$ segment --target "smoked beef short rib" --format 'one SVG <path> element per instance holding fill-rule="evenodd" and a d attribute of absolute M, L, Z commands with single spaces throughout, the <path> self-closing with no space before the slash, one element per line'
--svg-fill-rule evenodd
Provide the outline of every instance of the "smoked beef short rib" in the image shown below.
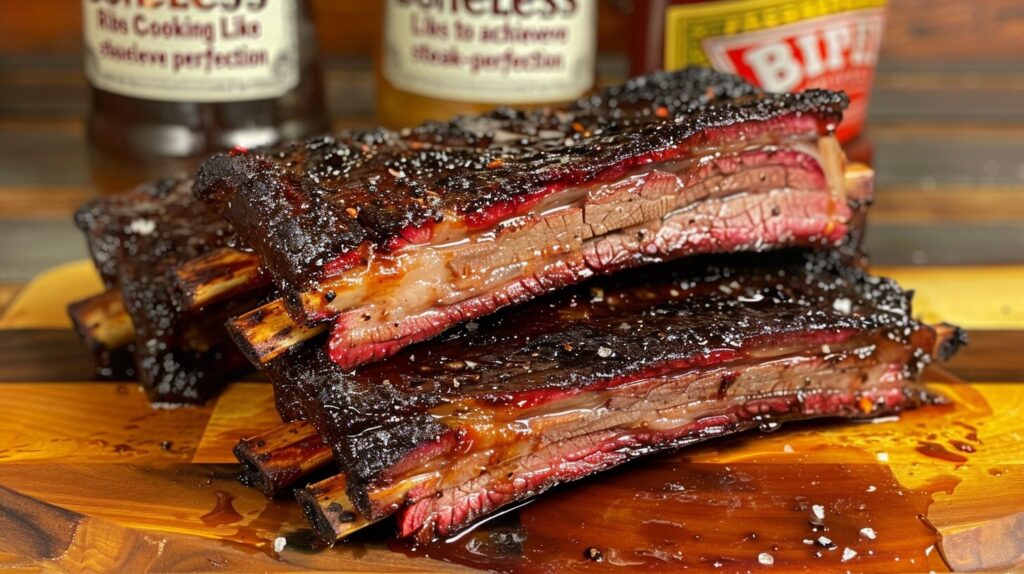
<path fill-rule="evenodd" d="M 701 68 L 639 77 L 566 107 L 523 112 L 506 109 L 400 131 L 379 129 L 318 138 L 278 150 L 226 153 L 206 161 L 197 175 L 196 194 L 226 218 L 241 238 L 263 261 L 283 297 L 237 319 L 230 326 L 245 354 L 263 364 L 330 328 L 329 356 L 346 369 L 391 355 L 406 345 L 438 335 L 452 325 L 581 281 L 595 274 L 699 253 L 767 250 L 787 246 L 835 247 L 848 233 L 852 218 L 870 198 L 870 171 L 851 179 L 833 132 L 848 102 L 844 94 L 818 90 L 795 94 L 767 94 L 735 77 Z"/>
<path fill-rule="evenodd" d="M 296 491 L 316 531 L 328 542 L 395 513 L 401 536 L 444 537 L 496 510 L 560 484 L 611 468 L 636 457 L 751 428 L 774 428 L 779 422 L 824 417 L 860 418 L 884 415 L 938 400 L 916 378 L 932 358 L 946 359 L 965 341 L 962 331 L 949 325 L 930 327 L 911 318 L 910 295 L 890 280 L 871 276 L 844 262 L 838 253 L 787 252 L 773 254 L 699 257 L 596 280 L 459 327 L 437 339 L 406 348 L 386 360 L 347 371 L 332 364 L 321 346 L 312 346 L 275 362 L 271 372 L 280 411 L 294 423 L 268 434 L 277 436 L 271 449 L 265 440 L 244 440 L 235 451 L 254 473 L 270 462 L 279 466 L 266 488 L 278 491 L 334 458 L 342 473 Z"/>
<path fill-rule="evenodd" d="M 249 366 L 222 326 L 228 318 L 260 304 L 266 293 L 253 281 L 226 300 L 199 307 L 183 305 L 178 277 L 179 268 L 201 257 L 230 250 L 226 247 L 233 236 L 226 221 L 193 197 L 191 180 L 165 180 L 139 187 L 126 194 L 90 201 L 76 213 L 76 222 L 86 235 L 90 253 L 109 291 L 70 306 L 69 311 L 80 335 L 95 355 L 100 375 L 113 376 L 133 374 L 122 365 L 128 353 L 134 355 L 134 371 L 153 401 L 174 403 L 203 401 L 218 390 L 227 377 Z"/>

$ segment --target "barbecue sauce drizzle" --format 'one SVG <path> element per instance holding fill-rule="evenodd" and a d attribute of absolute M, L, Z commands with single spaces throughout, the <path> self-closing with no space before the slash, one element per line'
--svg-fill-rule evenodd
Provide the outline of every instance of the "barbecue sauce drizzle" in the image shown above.
<path fill-rule="evenodd" d="M 940 474 L 911 489 L 900 482 L 888 465 L 877 462 L 877 453 L 861 448 L 822 442 L 818 431 L 849 423 L 817 422 L 787 423 L 790 434 L 781 453 L 771 449 L 785 435 L 745 434 L 724 438 L 678 452 L 649 457 L 566 486 L 486 520 L 450 538 L 422 544 L 412 540 L 388 540 L 389 549 L 415 557 L 425 557 L 498 572 L 581 571 L 619 567 L 660 571 L 851 571 L 864 572 L 951 571 L 949 564 L 961 563 L 977 548 L 953 537 L 945 540 L 929 521 L 929 508 L 938 496 L 951 495 L 962 479 L 956 476 L 960 463 L 915 450 L 919 458 L 949 463 L 949 474 Z M 929 371 L 925 380 L 951 382 L 949 403 L 903 412 L 896 432 L 949 445 L 968 444 L 971 449 L 957 449 L 969 456 L 984 446 L 974 427 L 962 420 L 992 414 L 983 396 L 941 371 Z M 749 453 L 735 462 L 720 461 L 736 449 Z M 1004 469 L 989 469 L 989 475 L 999 476 Z"/>
<path fill-rule="evenodd" d="M 951 492 L 959 480 L 950 476 L 914 490 L 902 487 L 887 466 L 874 464 L 790 463 L 787 459 L 729 464 L 688 462 L 685 454 L 677 453 L 645 460 L 565 488 L 499 515 L 449 539 L 421 545 L 409 540 L 389 540 L 390 549 L 412 556 L 429 557 L 476 568 L 502 572 L 571 571 L 617 567 L 654 569 L 659 572 L 690 570 L 707 571 L 788 570 L 805 568 L 881 572 L 920 571 L 949 571 L 938 552 L 939 536 L 924 518 L 936 492 Z"/>

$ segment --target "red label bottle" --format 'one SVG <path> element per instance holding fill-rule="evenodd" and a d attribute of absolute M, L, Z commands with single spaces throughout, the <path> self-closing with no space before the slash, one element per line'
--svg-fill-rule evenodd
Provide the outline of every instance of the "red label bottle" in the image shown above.
<path fill-rule="evenodd" d="M 850 141 L 860 133 L 866 116 L 869 96 L 884 26 L 886 0 L 737 0 L 719 1 L 697 0 L 639 0 L 637 4 L 635 42 L 632 61 L 633 73 L 643 73 L 658 69 L 676 69 L 691 65 L 702 65 L 737 74 L 768 91 L 777 92 L 799 91 L 814 87 L 845 91 L 852 101 L 836 133 L 842 142 Z"/>

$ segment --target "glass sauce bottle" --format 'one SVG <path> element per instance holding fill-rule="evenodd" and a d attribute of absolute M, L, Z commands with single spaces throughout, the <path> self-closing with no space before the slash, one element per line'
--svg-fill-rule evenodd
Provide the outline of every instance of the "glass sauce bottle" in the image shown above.
<path fill-rule="evenodd" d="M 88 129 L 94 183 L 102 192 L 121 191 L 137 183 L 164 176 L 189 173 L 205 157 L 214 152 L 239 147 L 255 147 L 329 130 L 314 29 L 307 0 L 84 0 L 85 72 L 90 84 L 91 100 Z"/>
<path fill-rule="evenodd" d="M 595 86 L 597 0 L 387 0 L 382 49 L 377 79 L 378 115 L 382 123 L 391 127 L 413 126 L 428 120 L 445 120 L 454 115 L 483 112 L 499 105 L 530 107 L 568 102 L 583 96 Z"/>
<path fill-rule="evenodd" d="M 702 65 L 737 74 L 768 91 L 799 91 L 814 87 L 846 91 L 852 101 L 836 133 L 841 141 L 851 143 L 861 132 L 866 116 L 869 96 L 884 26 L 886 0 L 831 0 L 823 1 L 785 0 L 636 0 L 632 73 L 641 74 L 660 69 L 676 69 L 691 65 Z"/>

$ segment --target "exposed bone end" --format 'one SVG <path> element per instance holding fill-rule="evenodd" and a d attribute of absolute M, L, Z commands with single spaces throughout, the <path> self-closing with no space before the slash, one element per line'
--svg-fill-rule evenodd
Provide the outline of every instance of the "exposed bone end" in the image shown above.
<path fill-rule="evenodd" d="M 333 459 L 333 453 L 323 442 L 320 436 L 312 425 L 303 421 L 296 421 L 240 441 L 233 451 L 235 455 L 244 466 L 247 480 L 268 497 L 274 496 L 306 476 L 330 463 Z"/>
<path fill-rule="evenodd" d="M 818 139 L 818 145 L 821 166 L 825 174 L 834 199 L 838 202 L 845 202 L 847 198 L 845 182 L 846 158 L 841 146 L 835 136 L 825 136 Z"/>
<path fill-rule="evenodd" d="M 848 199 L 857 200 L 871 200 L 874 194 L 874 172 L 872 168 L 865 164 L 859 163 L 852 163 L 846 166 L 843 181 L 843 185 L 845 194 Z"/>
<path fill-rule="evenodd" d="M 72 321 L 74 328 L 83 344 L 93 356 L 96 375 L 102 379 L 131 379 L 136 377 L 134 354 L 135 331 L 133 322 L 126 310 L 119 290 L 112 289 L 98 295 L 68 305 L 68 313 Z"/>
<path fill-rule="evenodd" d="M 326 324 L 309 327 L 296 324 L 289 315 L 282 300 L 277 299 L 229 321 L 227 325 L 228 330 L 245 356 L 255 365 L 263 365 L 278 357 L 289 349 L 318 335 L 326 330 Z"/>
<path fill-rule="evenodd" d="M 339 474 L 296 491 L 296 498 L 317 535 L 324 541 L 331 544 L 373 523 L 358 512 L 347 494 L 347 481 L 344 474 Z"/>
<path fill-rule="evenodd" d="M 201 308 L 220 301 L 229 299 L 239 294 L 269 283 L 269 277 L 261 271 L 259 256 L 228 248 L 222 248 L 199 257 L 184 264 L 175 271 L 176 290 L 181 306 L 188 309 Z"/>
<path fill-rule="evenodd" d="M 111 289 L 98 295 L 68 305 L 68 312 L 76 330 L 89 348 L 94 351 L 100 348 L 110 350 L 125 346 L 134 341 L 134 325 L 124 306 L 120 291 L 116 289 Z"/>

